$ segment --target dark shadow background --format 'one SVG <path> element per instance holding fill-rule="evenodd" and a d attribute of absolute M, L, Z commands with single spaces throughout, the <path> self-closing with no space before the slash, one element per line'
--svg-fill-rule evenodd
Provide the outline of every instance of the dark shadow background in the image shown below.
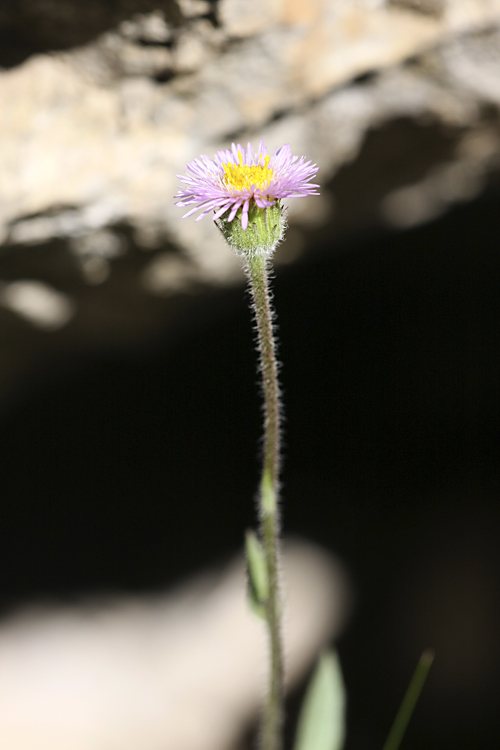
<path fill-rule="evenodd" d="M 348 244 L 325 242 L 308 261 L 280 271 L 274 283 L 281 341 L 282 378 L 286 402 L 285 531 L 313 539 L 342 557 L 351 572 L 358 603 L 339 648 L 349 692 L 348 750 L 379 750 L 422 649 L 433 645 L 437 654 L 431 677 L 403 746 L 407 750 L 496 750 L 499 745 L 500 511 L 499 507 L 500 413 L 500 197 L 496 192 L 422 228 L 395 234 L 373 233 Z M 131 355 L 109 350 L 52 375 L 43 386 L 4 407 L 0 415 L 0 587 L 4 611 L 27 599 L 66 600 L 94 591 L 141 591 L 162 588 L 201 568 L 225 559 L 241 546 L 243 530 L 254 521 L 254 492 L 259 474 L 254 452 L 261 432 L 250 315 L 242 288 L 199 299 L 181 313 L 174 331 Z"/>

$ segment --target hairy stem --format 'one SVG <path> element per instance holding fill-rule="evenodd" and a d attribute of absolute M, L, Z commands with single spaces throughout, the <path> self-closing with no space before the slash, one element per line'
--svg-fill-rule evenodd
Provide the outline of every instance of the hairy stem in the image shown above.
<path fill-rule="evenodd" d="M 273 330 L 273 312 L 271 306 L 266 258 L 260 255 L 253 255 L 248 260 L 247 269 L 253 301 L 258 334 L 258 345 L 264 400 L 264 442 L 262 474 L 259 493 L 260 531 L 266 562 L 269 586 L 269 593 L 266 609 L 266 617 L 270 648 L 270 665 L 268 693 L 261 728 L 261 750 L 282 750 L 283 700 L 283 654 L 281 638 L 281 620 L 278 573 L 279 545 L 279 529 L 278 506 L 280 455 L 280 402 L 275 340 Z"/>

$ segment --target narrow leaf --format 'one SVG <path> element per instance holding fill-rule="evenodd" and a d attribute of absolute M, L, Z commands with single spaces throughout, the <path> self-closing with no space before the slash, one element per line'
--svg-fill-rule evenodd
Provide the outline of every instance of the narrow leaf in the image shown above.
<path fill-rule="evenodd" d="M 426 679 L 434 658 L 434 652 L 428 649 L 421 656 L 393 724 L 388 737 L 384 745 L 383 750 L 398 750 L 403 737 Z"/>
<path fill-rule="evenodd" d="M 306 694 L 300 716 L 294 750 L 341 750 L 344 741 L 345 731 L 345 706 L 346 702 L 344 684 L 340 666 L 336 652 L 327 651 L 320 658 Z"/>
<path fill-rule="evenodd" d="M 265 619 L 266 615 L 265 606 L 269 593 L 269 587 L 266 560 L 262 545 L 253 531 L 247 531 L 245 541 L 245 547 L 247 564 L 249 589 L 248 593 L 250 606 L 256 614 Z"/>

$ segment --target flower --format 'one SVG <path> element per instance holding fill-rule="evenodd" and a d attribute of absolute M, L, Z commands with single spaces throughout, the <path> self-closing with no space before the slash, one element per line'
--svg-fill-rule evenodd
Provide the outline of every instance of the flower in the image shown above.
<path fill-rule="evenodd" d="M 218 151 L 213 160 L 204 155 L 186 165 L 186 175 L 177 175 L 184 185 L 176 195 L 177 205 L 181 207 L 196 204 L 182 218 L 188 217 L 201 210 L 196 222 L 214 210 L 213 220 L 217 221 L 222 217 L 226 226 L 238 215 L 241 219 L 241 229 L 246 230 L 249 223 L 249 212 L 255 216 L 255 208 L 263 210 L 275 205 L 282 199 L 318 194 L 315 188 L 320 187 L 310 182 L 319 169 L 304 157 L 293 156 L 289 145 L 283 145 L 270 157 L 262 139 L 256 154 L 249 142 L 246 151 L 238 144 L 232 144 L 231 149 Z"/>

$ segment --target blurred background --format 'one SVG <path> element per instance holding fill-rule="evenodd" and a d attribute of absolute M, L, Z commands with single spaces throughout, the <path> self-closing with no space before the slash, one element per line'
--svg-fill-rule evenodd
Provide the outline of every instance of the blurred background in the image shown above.
<path fill-rule="evenodd" d="M 76 607 L 86 597 L 157 595 L 196 574 L 223 565 L 240 550 L 243 530 L 253 524 L 260 418 L 251 317 L 239 262 L 220 240 L 209 218 L 197 224 L 173 205 L 177 177 L 186 161 L 238 141 L 265 139 L 270 150 L 284 143 L 318 163 L 321 197 L 290 202 L 288 237 L 277 253 L 274 285 L 286 412 L 283 532 L 310 540 L 342 561 L 350 583 L 351 614 L 337 643 L 348 689 L 348 750 L 380 749 L 420 653 L 430 645 L 437 658 L 403 747 L 409 750 L 492 750 L 499 746 L 500 654 L 500 424 L 500 0 L 52 0 L 0 1 L 0 605 L 5 624 L 23 607 Z M 312 662 L 310 655 L 290 697 L 290 730 Z M 120 750 L 120 745 L 88 742 L 83 750 Z M 166 741 L 153 747 L 185 750 Z"/>

